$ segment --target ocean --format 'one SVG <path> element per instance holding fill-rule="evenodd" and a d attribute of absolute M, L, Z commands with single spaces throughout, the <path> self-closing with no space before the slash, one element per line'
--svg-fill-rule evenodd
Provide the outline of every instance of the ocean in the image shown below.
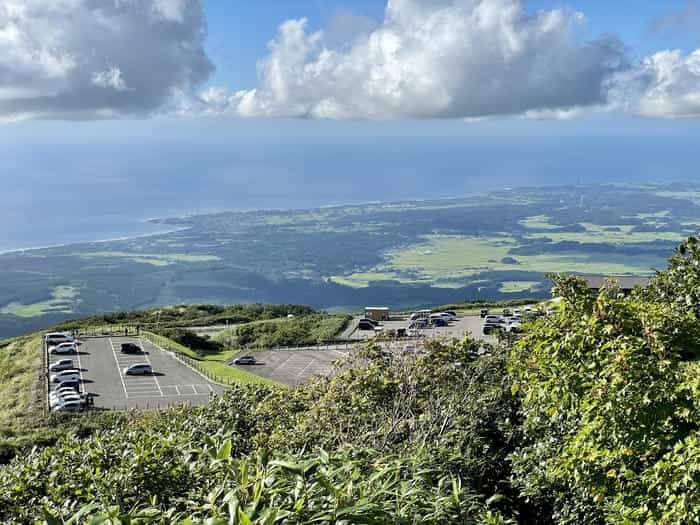
<path fill-rule="evenodd" d="M 400 137 L 271 137 L 192 142 L 183 140 L 86 144 L 18 143 L 0 145 L 0 251 L 133 236 L 163 231 L 163 226 L 144 222 L 149 218 L 180 216 L 186 214 L 231 210 L 307 208 L 336 204 L 455 197 L 512 187 L 612 182 L 663 182 L 695 180 L 700 151 L 691 139 L 684 141 L 675 136 L 626 138 L 566 136 L 560 137 L 469 137 L 416 136 Z"/>

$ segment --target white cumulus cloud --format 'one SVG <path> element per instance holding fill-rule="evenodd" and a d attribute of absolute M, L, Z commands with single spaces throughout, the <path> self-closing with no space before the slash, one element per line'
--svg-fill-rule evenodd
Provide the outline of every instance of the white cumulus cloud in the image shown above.
<path fill-rule="evenodd" d="M 191 91 L 208 78 L 213 68 L 203 48 L 206 26 L 199 0 L 1 0 L 0 5 L 0 120 L 10 121 L 25 118 L 94 118 L 148 114 L 160 108 L 169 101 L 174 93 Z"/>
<path fill-rule="evenodd" d="M 106 70 L 94 73 L 92 77 L 92 83 L 98 86 L 106 88 L 111 88 L 117 91 L 124 91 L 128 89 L 125 81 L 122 76 L 121 70 L 117 67 L 113 66 Z"/>
<path fill-rule="evenodd" d="M 576 33 L 583 20 L 581 13 L 550 10 L 529 14 L 521 0 L 391 0 L 387 5 L 384 20 L 378 27 L 362 34 L 349 45 L 335 47 L 328 45 L 323 31 L 310 32 L 304 19 L 287 21 L 281 25 L 277 36 L 269 45 L 270 53 L 258 63 L 259 85 L 255 88 L 217 97 L 218 109 L 229 100 L 228 111 L 244 116 L 266 116 L 346 119 L 355 118 L 475 118 L 499 115 L 566 114 L 578 107 L 605 104 L 605 79 L 626 66 L 621 42 L 611 36 L 584 43 L 577 42 Z"/>
<path fill-rule="evenodd" d="M 610 99 L 612 106 L 628 112 L 648 117 L 700 117 L 700 49 L 685 55 L 679 50 L 659 52 L 645 59 L 636 67 L 626 72 L 615 75 L 611 82 Z"/>

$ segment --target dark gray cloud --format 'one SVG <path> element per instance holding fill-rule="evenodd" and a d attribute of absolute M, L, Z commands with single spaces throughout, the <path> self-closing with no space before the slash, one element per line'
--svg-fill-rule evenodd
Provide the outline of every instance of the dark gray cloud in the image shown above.
<path fill-rule="evenodd" d="M 206 25 L 199 0 L 2 0 L 0 7 L 0 120 L 31 118 L 106 118 L 124 115 L 146 115 L 162 107 L 175 93 L 192 90 L 208 78 L 214 69 L 203 48 Z"/>

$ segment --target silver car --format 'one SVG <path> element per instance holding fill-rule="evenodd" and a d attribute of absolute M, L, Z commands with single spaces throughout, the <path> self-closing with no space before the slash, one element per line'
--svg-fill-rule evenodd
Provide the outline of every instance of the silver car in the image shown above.
<path fill-rule="evenodd" d="M 123 369 L 123 375 L 149 375 L 153 374 L 153 370 L 151 365 L 146 363 L 140 363 L 138 364 L 134 364 L 127 367 Z"/>
<path fill-rule="evenodd" d="M 62 359 L 58 361 L 53 363 L 49 367 L 49 372 L 57 372 L 74 368 L 73 359 Z"/>

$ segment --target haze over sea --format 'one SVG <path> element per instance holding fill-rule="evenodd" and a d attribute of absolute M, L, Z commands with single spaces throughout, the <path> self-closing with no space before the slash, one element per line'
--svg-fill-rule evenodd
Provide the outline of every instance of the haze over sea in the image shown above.
<path fill-rule="evenodd" d="M 318 123 L 311 133 L 290 133 L 286 129 L 254 135 L 207 133 L 203 140 L 186 139 L 174 132 L 153 140 L 146 131 L 131 137 L 110 133 L 98 143 L 85 136 L 61 143 L 47 132 L 43 139 L 22 140 L 21 126 L 17 126 L 19 140 L 4 140 L 0 146 L 0 180 L 7 181 L 0 193 L 0 251 L 139 235 L 162 231 L 164 226 L 144 223 L 144 219 L 233 209 L 302 208 L 337 204 L 455 197 L 507 187 L 614 182 L 642 183 L 696 180 L 700 154 L 694 134 L 685 129 L 655 125 L 653 133 L 635 132 L 633 125 L 623 133 L 605 132 L 605 120 L 588 124 L 591 134 L 567 133 L 567 123 L 542 124 L 545 131 L 534 135 L 527 133 L 494 134 L 495 124 L 457 124 L 442 125 L 421 136 L 403 134 L 394 127 L 366 135 L 359 124 L 348 133 L 346 123 L 342 132 L 319 133 Z"/>

